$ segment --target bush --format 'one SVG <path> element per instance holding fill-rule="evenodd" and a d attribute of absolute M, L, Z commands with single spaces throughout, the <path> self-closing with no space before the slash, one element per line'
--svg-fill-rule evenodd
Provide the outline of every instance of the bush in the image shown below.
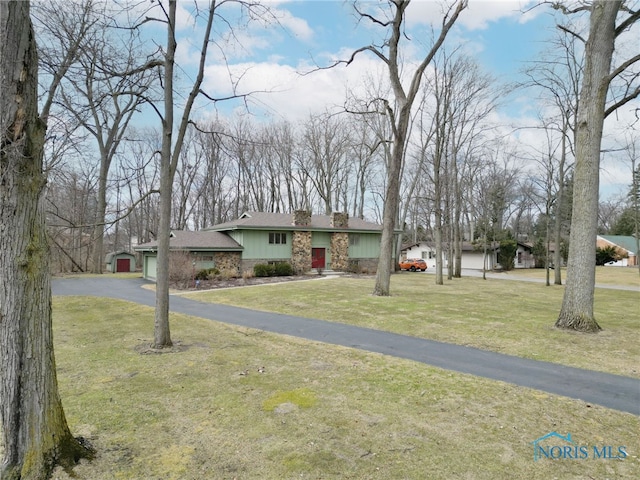
<path fill-rule="evenodd" d="M 209 272 L 207 269 L 203 269 L 201 270 L 200 270 L 196 273 L 195 278 L 197 280 L 208 280 L 209 276 Z"/>
<path fill-rule="evenodd" d="M 293 267 L 289 263 L 285 262 L 280 262 L 273 264 L 256 264 L 254 267 L 254 273 L 255 277 L 287 276 L 293 275 Z"/>
<path fill-rule="evenodd" d="M 254 267 L 254 271 L 255 277 L 266 277 L 273 276 L 274 270 L 273 266 L 272 266 L 268 264 L 256 264 Z"/>
<path fill-rule="evenodd" d="M 289 276 L 293 275 L 293 269 L 291 265 L 289 263 L 285 262 L 277 262 L 274 267 L 274 271 L 273 275 L 276 276 Z"/>

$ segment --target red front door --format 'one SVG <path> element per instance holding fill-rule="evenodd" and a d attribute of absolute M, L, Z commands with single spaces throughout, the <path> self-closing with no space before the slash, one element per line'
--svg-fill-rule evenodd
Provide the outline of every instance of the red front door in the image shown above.
<path fill-rule="evenodd" d="M 312 268 L 315 269 L 321 268 L 325 268 L 325 248 L 312 248 Z"/>
<path fill-rule="evenodd" d="M 117 259 L 116 268 L 116 272 L 129 272 L 130 270 L 130 259 Z"/>

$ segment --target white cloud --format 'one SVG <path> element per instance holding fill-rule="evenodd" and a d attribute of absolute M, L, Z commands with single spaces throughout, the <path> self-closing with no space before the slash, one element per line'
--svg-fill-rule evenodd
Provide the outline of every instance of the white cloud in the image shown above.
<path fill-rule="evenodd" d="M 342 109 L 347 90 L 362 93 L 365 87 L 366 79 L 381 68 L 381 63 L 372 58 L 362 57 L 347 67 L 342 65 L 329 69 L 315 71 L 302 76 L 299 72 L 309 72 L 314 68 L 306 64 L 301 64 L 296 68 L 287 65 L 266 62 L 256 63 L 243 63 L 232 65 L 228 71 L 226 67 L 218 65 L 209 66 L 206 70 L 204 89 L 208 94 L 221 97 L 230 95 L 233 90 L 232 83 L 236 82 L 236 93 L 256 92 L 248 101 L 257 109 L 278 120 L 285 119 L 294 122 L 300 121 L 308 117 L 310 113 Z"/>
<path fill-rule="evenodd" d="M 508 17 L 516 19 L 522 22 L 529 21 L 542 13 L 543 8 L 539 7 L 534 9 L 529 8 L 536 2 L 529 0 L 469 0 L 469 6 L 460 15 L 457 23 L 471 30 L 484 29 L 488 28 L 490 23 Z M 407 11 L 407 23 L 409 27 L 422 24 L 427 25 L 432 23 L 437 26 L 441 25 L 443 13 L 447 11 L 447 6 L 455 4 L 450 0 L 446 3 L 432 0 L 424 0 L 411 3 Z"/>

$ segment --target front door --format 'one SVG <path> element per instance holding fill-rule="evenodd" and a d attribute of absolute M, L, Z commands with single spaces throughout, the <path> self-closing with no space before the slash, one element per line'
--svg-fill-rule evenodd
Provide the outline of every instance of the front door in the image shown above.
<path fill-rule="evenodd" d="M 319 269 L 317 268 L 324 269 L 325 267 L 325 248 L 312 248 L 312 269 Z"/>

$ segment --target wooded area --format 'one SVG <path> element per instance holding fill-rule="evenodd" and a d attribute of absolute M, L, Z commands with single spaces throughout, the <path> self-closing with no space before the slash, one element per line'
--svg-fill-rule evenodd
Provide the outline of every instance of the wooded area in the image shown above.
<path fill-rule="evenodd" d="M 2 293 L 2 376 L 3 432 L 5 436 L 5 469 L 16 479 L 30 448 L 16 413 L 33 415 L 32 393 L 44 390 L 49 395 L 42 432 L 51 420 L 75 456 L 86 452 L 71 440 L 57 396 L 50 333 L 50 272 L 102 272 L 105 254 L 158 239 L 158 283 L 154 348 L 171 347 L 168 320 L 168 254 L 170 229 L 196 230 L 239 217 L 244 211 L 287 212 L 302 209 L 320 213 L 343 212 L 383 224 L 382 246 L 374 295 L 389 295 L 389 278 L 399 252 L 392 249 L 394 229 L 404 230 L 404 241 L 428 240 L 436 246 L 437 284 L 442 284 L 446 254 L 449 278 L 461 275 L 460 248 L 463 240 L 481 244 L 508 239 L 555 246 L 553 264 L 562 265 L 561 253 L 568 244 L 569 281 L 557 326 L 584 331 L 600 330 L 593 314 L 596 233 L 638 234 L 638 108 L 640 55 L 637 48 L 639 7 L 637 2 L 609 1 L 577 2 L 573 9 L 554 3 L 562 18 L 547 55 L 526 69 L 526 83 L 505 85 L 485 71 L 472 56 L 447 41 L 447 35 L 467 6 L 467 1 L 449 2 L 432 28 L 432 38 L 418 44 L 405 34 L 407 0 L 394 0 L 384 3 L 354 2 L 354 16 L 376 30 L 378 41 L 355 50 L 350 57 L 319 70 L 350 64 L 357 55 L 374 55 L 386 68 L 385 78 L 370 78 L 368 94 L 335 98 L 342 108 L 311 114 L 302 123 L 251 117 L 251 108 L 224 116 L 215 107 L 231 98 L 248 100 L 253 93 L 236 90 L 230 97 L 216 98 L 202 87 L 211 45 L 223 52 L 242 29 L 253 22 L 277 26 L 279 21 L 269 4 L 235 1 L 194 3 L 190 11 L 198 57 L 196 70 L 187 72 L 179 66 L 176 1 L 142 3 L 75 0 L 45 2 L 1 1 L 2 139 L 0 168 L 1 230 L 5 232 L 0 260 L 3 282 L 16 285 Z M 599 205 L 599 176 L 604 119 L 620 111 L 631 112 L 626 141 L 614 150 L 628 165 L 630 186 L 619 199 Z M 507 94 L 517 90 L 532 97 L 539 125 L 503 125 L 494 114 Z M 25 387 L 14 383 L 29 367 L 22 357 L 25 341 L 42 341 L 37 354 L 48 366 Z M 66 461 L 59 445 L 40 445 L 36 439 L 38 471 L 47 471 L 48 462 Z M 542 142 L 529 146 L 513 141 L 512 132 L 525 128 L 543 131 Z M 417 49 L 417 62 L 407 62 L 409 48 Z M 39 115 L 36 109 L 36 80 L 39 84 Z M 556 268 L 555 283 L 563 282 Z"/>

